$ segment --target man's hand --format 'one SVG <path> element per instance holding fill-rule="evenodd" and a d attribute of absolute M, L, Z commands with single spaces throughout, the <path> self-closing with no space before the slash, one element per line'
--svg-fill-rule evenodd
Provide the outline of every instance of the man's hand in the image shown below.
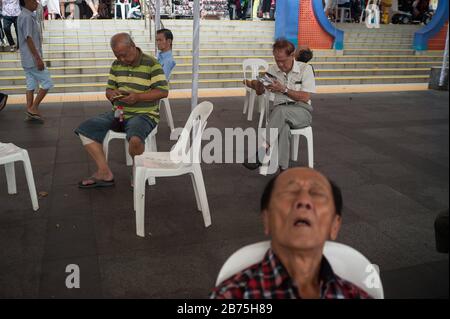
<path fill-rule="evenodd" d="M 122 94 L 119 90 L 115 89 L 114 90 L 112 89 L 108 89 L 106 92 L 106 97 L 109 101 L 113 102 L 115 100 L 114 97 L 117 96 L 121 95 Z"/>
<path fill-rule="evenodd" d="M 256 91 L 257 95 L 261 95 L 264 94 L 265 90 L 264 86 L 262 83 L 257 80 L 243 80 L 243 84 L 250 88 L 254 89 Z"/>
<path fill-rule="evenodd" d="M 281 83 L 277 80 L 274 80 L 273 84 L 272 84 L 266 87 L 272 92 L 276 92 L 283 93 L 285 91 L 286 87 L 285 85 Z"/>
<path fill-rule="evenodd" d="M 41 71 L 45 69 L 45 65 L 42 59 L 38 56 L 36 59 L 36 65 L 38 70 Z"/>
<path fill-rule="evenodd" d="M 129 105 L 132 105 L 139 101 L 139 94 L 137 93 L 130 92 L 128 95 L 122 98 L 118 99 L 120 101 L 125 103 Z"/>

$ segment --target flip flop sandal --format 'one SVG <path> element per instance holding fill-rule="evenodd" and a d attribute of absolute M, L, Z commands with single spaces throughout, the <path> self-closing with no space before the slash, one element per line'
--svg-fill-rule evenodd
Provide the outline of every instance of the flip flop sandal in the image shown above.
<path fill-rule="evenodd" d="M 110 187 L 114 186 L 115 184 L 114 179 L 108 181 L 100 179 L 98 179 L 92 176 L 88 178 L 84 181 L 89 180 L 93 181 L 93 183 L 85 184 L 84 185 L 82 180 L 78 183 L 78 187 L 81 188 L 86 188 L 84 189 L 91 188 Z"/>
<path fill-rule="evenodd" d="M 32 113 L 28 111 L 25 112 L 25 113 L 28 117 L 36 119 L 42 119 L 40 115 L 38 114 Z"/>
<path fill-rule="evenodd" d="M 8 95 L 5 95 L 4 99 L 0 105 L 0 111 L 2 111 L 5 107 L 7 103 L 8 97 Z"/>
<path fill-rule="evenodd" d="M 44 124 L 44 121 L 39 115 L 26 112 L 26 118 L 23 120 L 27 122 L 32 122 L 42 124 Z"/>

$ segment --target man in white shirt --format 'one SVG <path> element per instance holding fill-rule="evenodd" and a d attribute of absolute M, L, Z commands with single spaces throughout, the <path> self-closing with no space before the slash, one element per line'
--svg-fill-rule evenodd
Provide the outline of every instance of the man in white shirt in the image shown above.
<path fill-rule="evenodd" d="M 310 126 L 312 122 L 312 118 L 311 93 L 316 93 L 314 73 L 311 65 L 301 62 L 295 60 L 295 46 L 287 40 L 283 39 L 278 39 L 273 46 L 273 54 L 276 64 L 269 67 L 268 73 L 276 77 L 271 85 L 265 86 L 257 80 L 247 81 L 246 85 L 256 90 L 257 95 L 263 94 L 266 89 L 275 94 L 274 109 L 270 115 L 266 130 L 266 141 L 270 144 L 269 135 L 270 129 L 274 128 L 278 129 L 278 163 L 281 170 L 286 170 L 289 166 L 290 136 L 290 130 Z M 258 158 L 262 158 L 263 154 L 259 154 L 253 159 L 244 161 L 244 166 L 249 169 L 255 169 L 262 165 Z M 270 145 L 266 144 L 259 152 L 264 153 Z"/>

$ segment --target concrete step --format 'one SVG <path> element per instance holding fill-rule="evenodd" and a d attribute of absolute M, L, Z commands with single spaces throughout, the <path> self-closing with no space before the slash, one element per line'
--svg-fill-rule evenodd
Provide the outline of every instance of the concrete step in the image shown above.
<path fill-rule="evenodd" d="M 354 69 L 359 70 L 374 70 L 374 72 L 380 72 L 377 70 L 398 69 L 428 69 L 432 66 L 438 66 L 442 63 L 439 61 L 423 61 L 409 62 L 405 61 L 391 62 L 364 62 L 311 62 L 317 72 L 323 69 L 328 70 L 349 71 Z M 73 74 L 86 74 L 109 73 L 110 68 L 110 64 L 105 63 L 100 65 L 88 66 L 84 66 L 78 65 L 70 66 L 50 67 L 49 69 L 52 75 Z M 242 72 L 242 63 L 200 63 L 200 71 L 222 71 L 226 70 L 231 71 Z M 1 76 L 14 76 L 21 73 L 23 71 L 22 67 L 5 67 L 0 69 Z M 179 63 L 173 71 L 175 78 L 178 72 L 192 72 L 192 63 Z M 270 64 L 274 63 L 272 60 Z"/>
<path fill-rule="evenodd" d="M 243 55 L 248 56 L 254 56 L 269 55 L 272 53 L 272 49 L 268 48 L 251 49 L 247 48 L 234 48 L 232 49 L 200 49 L 199 52 L 200 56 L 206 55 L 208 56 L 235 55 L 239 56 Z M 110 50 L 94 50 L 92 51 L 52 51 L 44 52 L 44 56 L 50 59 L 68 58 L 72 58 L 109 57 L 114 58 L 114 53 Z M 180 49 L 174 49 L 173 54 L 175 59 L 180 56 L 188 56 L 193 54 L 191 49 L 178 50 Z M 145 53 L 152 55 L 155 53 L 144 49 Z"/>
<path fill-rule="evenodd" d="M 345 41 L 344 44 L 344 48 L 347 49 L 364 49 L 364 48 L 368 49 L 374 47 L 372 48 L 383 49 L 412 49 L 413 45 L 412 41 L 409 43 L 399 43 L 395 44 L 389 43 L 377 43 L 375 47 L 371 44 L 366 42 L 353 42 Z"/>
<path fill-rule="evenodd" d="M 413 42 L 413 38 L 411 37 L 401 37 L 397 38 L 387 37 L 376 37 L 372 38 L 364 37 L 353 37 L 346 35 L 344 37 L 344 43 L 349 42 L 358 42 L 364 45 L 368 44 L 372 45 L 385 44 L 394 44 L 392 45 L 401 44 L 412 44 Z"/>
<path fill-rule="evenodd" d="M 73 51 L 89 51 L 106 50 L 111 51 L 109 44 L 109 42 L 98 42 L 94 44 L 89 43 L 73 44 L 44 44 L 43 47 L 44 52 Z M 271 49 L 273 42 L 270 41 L 266 42 L 256 42 L 242 41 L 228 42 L 213 41 L 209 42 L 203 42 L 199 45 L 201 49 L 215 49 L 252 48 L 266 48 Z M 173 45 L 173 50 L 184 50 L 192 48 L 192 42 L 184 42 L 180 43 L 178 42 Z M 140 48 L 149 51 L 154 51 L 155 47 L 154 43 L 145 42 L 143 43 L 136 43 Z"/>
<path fill-rule="evenodd" d="M 397 75 L 395 76 L 367 76 L 329 77 L 317 78 L 316 84 L 321 85 L 341 85 L 364 84 L 377 84 L 381 83 L 385 84 L 394 83 L 428 83 L 428 76 L 424 75 Z M 81 83 L 57 83 L 52 90 L 52 93 L 87 92 L 103 92 L 105 89 L 105 82 L 85 82 Z M 199 88 L 231 88 L 242 87 L 242 78 L 231 78 L 226 79 L 199 79 Z M 25 90 L 25 85 L 21 85 L 13 86 L 9 85 L 7 86 L 0 86 L 0 91 L 10 94 L 23 94 Z M 171 81 L 171 90 L 182 89 L 190 89 L 192 84 L 191 79 L 187 80 Z"/>
<path fill-rule="evenodd" d="M 392 69 L 377 70 L 359 69 L 350 70 L 326 69 L 316 70 L 316 80 L 321 81 L 325 79 L 342 80 L 340 79 L 352 80 L 355 78 L 366 80 L 370 78 L 384 78 L 388 76 L 392 78 L 397 77 L 411 76 L 414 77 L 421 76 L 428 77 L 430 72 L 430 68 L 413 68 L 397 69 Z M 92 73 L 90 74 L 53 74 L 52 78 L 55 84 L 88 83 L 106 83 L 110 73 Z M 231 80 L 242 80 L 243 76 L 241 71 L 225 70 L 216 70 L 212 71 L 199 71 L 199 80 L 206 81 L 221 82 Z M 21 73 L 13 76 L 0 76 L 0 86 L 24 86 L 26 82 L 22 71 Z M 171 87 L 177 84 L 192 80 L 192 71 L 176 72 L 172 74 Z"/>
<path fill-rule="evenodd" d="M 60 20 L 46 20 L 44 25 L 45 31 L 78 30 L 119 30 L 123 29 L 136 30 L 143 30 L 147 24 L 148 29 L 148 21 L 140 20 L 102 20 L 68 20 L 64 21 Z M 229 31 L 232 30 L 255 29 L 262 30 L 275 28 L 275 21 L 247 21 L 213 20 L 200 20 L 200 28 L 210 29 L 225 30 Z M 192 31 L 193 21 L 191 20 L 184 20 L 162 19 L 161 21 L 164 27 L 176 30 L 189 28 Z M 151 26 L 154 31 L 154 22 Z"/>
<path fill-rule="evenodd" d="M 418 30 L 424 26 L 416 25 L 384 24 L 380 24 L 380 28 L 376 29 L 368 29 L 364 23 L 336 23 L 335 25 L 338 29 L 346 31 L 358 31 L 366 33 L 376 33 L 399 32 L 413 32 Z"/>
<path fill-rule="evenodd" d="M 69 43 L 73 44 L 80 43 L 109 43 L 111 36 L 88 36 L 88 35 L 84 37 L 68 37 L 60 36 L 47 37 L 43 39 L 43 44 L 62 44 Z M 222 40 L 226 42 L 235 41 L 243 41 L 248 40 L 248 36 L 237 34 L 229 33 L 225 35 L 223 33 L 221 36 L 201 35 L 201 41 L 205 42 Z M 269 34 L 265 35 L 261 35 L 256 38 L 252 38 L 257 42 L 270 42 L 274 40 L 273 35 Z M 136 35 L 138 36 L 133 36 L 133 40 L 138 44 L 143 43 L 149 43 L 151 42 L 148 36 L 140 35 Z M 192 41 L 192 35 L 188 35 L 186 36 L 179 37 L 173 40 L 175 41 L 186 42 Z"/>
<path fill-rule="evenodd" d="M 415 50 L 409 49 L 391 49 L 369 48 L 345 48 L 344 46 L 344 55 L 400 55 L 398 54 L 405 55 L 413 55 L 415 54 Z"/>
<path fill-rule="evenodd" d="M 93 39 L 98 39 L 100 40 L 105 39 L 109 40 L 112 36 L 118 32 L 113 31 L 101 33 L 85 31 L 86 32 L 70 32 L 56 33 L 52 32 L 45 32 L 43 38 L 45 43 L 49 39 L 78 39 L 82 40 Z M 224 36 L 237 36 L 243 38 L 247 36 L 248 40 L 249 41 L 263 37 L 273 37 L 273 31 L 266 31 L 252 32 L 254 36 L 250 39 L 245 31 L 231 32 L 224 33 L 224 31 L 222 30 L 213 31 L 209 30 L 202 30 L 200 34 L 201 39 L 206 38 L 204 37 L 220 39 Z M 119 32 L 126 32 L 130 33 L 134 40 L 143 37 L 150 40 L 150 36 L 148 31 L 132 31 L 122 30 Z M 187 38 L 192 39 L 192 32 L 177 32 L 173 32 L 175 40 Z M 154 39 L 154 36 L 151 37 Z"/>
<path fill-rule="evenodd" d="M 315 56 L 311 62 L 314 64 L 319 64 L 323 62 L 331 63 L 340 62 L 372 62 L 412 62 L 416 63 L 429 61 L 434 62 L 442 61 L 442 57 L 438 56 L 412 55 L 345 55 L 343 56 Z M 71 58 L 46 58 L 47 64 L 50 67 L 77 66 L 82 66 L 109 65 L 114 61 L 114 57 L 108 57 L 82 58 L 79 57 Z M 249 58 L 262 58 L 269 62 L 273 62 L 273 58 L 272 55 L 245 55 L 235 56 L 233 55 L 227 56 L 200 55 L 200 63 L 208 63 L 212 64 L 225 63 L 242 63 L 243 60 Z M 17 68 L 21 67 L 21 63 L 17 55 L 13 59 L 0 59 L 0 69 L 7 67 Z M 188 64 L 192 62 L 192 56 L 186 55 L 188 56 L 175 56 L 176 64 Z"/>

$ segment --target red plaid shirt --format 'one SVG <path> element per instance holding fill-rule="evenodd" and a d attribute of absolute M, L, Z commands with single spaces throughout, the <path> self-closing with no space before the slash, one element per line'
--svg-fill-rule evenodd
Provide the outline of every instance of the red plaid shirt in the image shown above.
<path fill-rule="evenodd" d="M 262 261 L 249 267 L 226 280 L 213 290 L 210 296 L 211 299 L 301 299 L 297 287 L 280 261 L 270 248 Z M 337 276 L 333 271 L 327 259 L 323 257 L 319 276 L 320 278 L 320 285 L 321 299 L 370 299 L 371 297 L 364 291 L 355 285 Z"/>

